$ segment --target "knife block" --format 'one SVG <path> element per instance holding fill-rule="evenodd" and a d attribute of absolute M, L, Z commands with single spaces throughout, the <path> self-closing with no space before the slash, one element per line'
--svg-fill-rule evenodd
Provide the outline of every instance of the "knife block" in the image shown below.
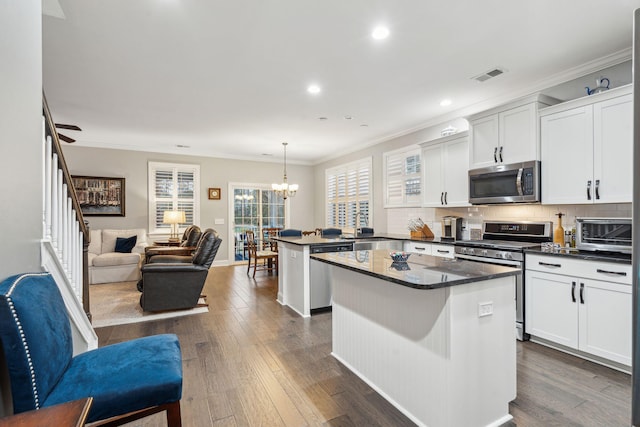
<path fill-rule="evenodd" d="M 415 231 L 411 230 L 410 233 L 412 239 L 434 239 L 434 234 L 426 224 L 419 230 Z"/>

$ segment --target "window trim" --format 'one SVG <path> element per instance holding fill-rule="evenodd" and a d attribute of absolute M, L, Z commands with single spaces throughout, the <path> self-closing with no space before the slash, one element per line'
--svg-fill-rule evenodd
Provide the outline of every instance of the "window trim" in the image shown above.
<path fill-rule="evenodd" d="M 384 208 L 407 207 L 420 207 L 422 202 L 424 187 L 422 154 L 420 146 L 414 144 L 409 146 L 383 153 L 383 177 L 384 199 Z M 388 162 L 390 157 L 402 156 L 403 160 L 403 168 L 401 178 L 402 184 L 401 188 L 402 196 L 402 201 L 397 203 L 390 203 L 389 200 L 388 186 L 389 182 L 388 171 Z M 420 195 L 417 200 L 411 201 L 407 200 L 406 187 L 406 180 L 409 178 L 418 178 L 420 185 Z M 407 157 L 418 155 L 420 162 L 420 172 L 412 174 L 406 174 L 405 167 Z"/>
<path fill-rule="evenodd" d="M 324 184 L 325 192 L 324 196 L 325 214 L 324 222 L 326 227 L 341 227 L 338 225 L 329 224 L 329 204 L 338 200 L 337 196 L 333 201 L 329 199 L 329 179 L 331 175 L 337 175 L 341 173 L 347 175 L 350 170 L 356 170 L 358 175 L 362 167 L 366 167 L 368 174 L 368 194 L 366 198 L 355 197 L 355 200 L 349 198 L 347 193 L 341 199 L 347 204 L 352 201 L 359 202 L 365 199 L 368 203 L 368 224 L 370 228 L 373 223 L 374 215 L 373 208 L 374 204 L 373 185 L 373 160 L 372 155 L 364 158 L 344 164 L 338 165 L 325 169 L 325 179 Z M 342 228 L 344 232 L 355 232 L 355 227 L 343 226 Z M 349 221 L 347 216 L 347 225 Z"/>
<path fill-rule="evenodd" d="M 175 180 L 175 175 L 179 172 L 193 172 L 194 176 L 193 219 L 193 224 L 200 225 L 200 201 L 201 197 L 200 184 L 200 164 L 175 163 L 167 162 L 158 162 L 148 161 L 148 235 L 169 235 L 170 231 L 160 228 L 156 228 L 155 219 L 155 205 L 156 201 L 155 192 L 155 173 L 159 170 L 172 170 Z M 178 229 L 179 233 L 183 232 L 190 223 Z M 177 203 L 177 195 L 174 193 L 174 203 Z"/>

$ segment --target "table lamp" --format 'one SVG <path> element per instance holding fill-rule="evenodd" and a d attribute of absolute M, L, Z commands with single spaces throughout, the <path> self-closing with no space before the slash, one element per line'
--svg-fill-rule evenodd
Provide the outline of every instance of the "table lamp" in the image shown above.
<path fill-rule="evenodd" d="M 163 223 L 167 224 L 171 224 L 171 234 L 169 240 L 171 242 L 179 242 L 178 233 L 178 224 L 186 222 L 185 212 L 176 210 L 175 211 L 165 210 L 163 216 Z"/>

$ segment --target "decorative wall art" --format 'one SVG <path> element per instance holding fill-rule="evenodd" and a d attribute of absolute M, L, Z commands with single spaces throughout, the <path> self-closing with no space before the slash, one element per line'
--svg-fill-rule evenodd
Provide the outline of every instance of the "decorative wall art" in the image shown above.
<path fill-rule="evenodd" d="M 98 177 L 84 176 L 72 176 L 73 184 L 79 201 L 83 216 L 125 216 L 125 178 Z"/>
<path fill-rule="evenodd" d="M 208 191 L 208 199 L 213 200 L 220 200 L 221 198 L 221 189 L 219 188 L 209 188 Z"/>

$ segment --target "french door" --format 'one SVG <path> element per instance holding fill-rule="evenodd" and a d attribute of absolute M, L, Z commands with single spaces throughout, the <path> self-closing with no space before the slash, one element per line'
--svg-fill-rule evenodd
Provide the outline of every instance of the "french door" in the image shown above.
<path fill-rule="evenodd" d="M 246 231 L 252 231 L 261 244 L 267 229 L 274 228 L 285 229 L 285 200 L 274 192 L 269 185 L 259 184 L 230 184 L 229 194 L 232 194 L 232 214 L 228 217 L 232 218 L 230 235 L 233 236 L 233 246 L 230 252 L 233 256 L 234 262 L 247 262 L 248 252 L 246 246 Z"/>

